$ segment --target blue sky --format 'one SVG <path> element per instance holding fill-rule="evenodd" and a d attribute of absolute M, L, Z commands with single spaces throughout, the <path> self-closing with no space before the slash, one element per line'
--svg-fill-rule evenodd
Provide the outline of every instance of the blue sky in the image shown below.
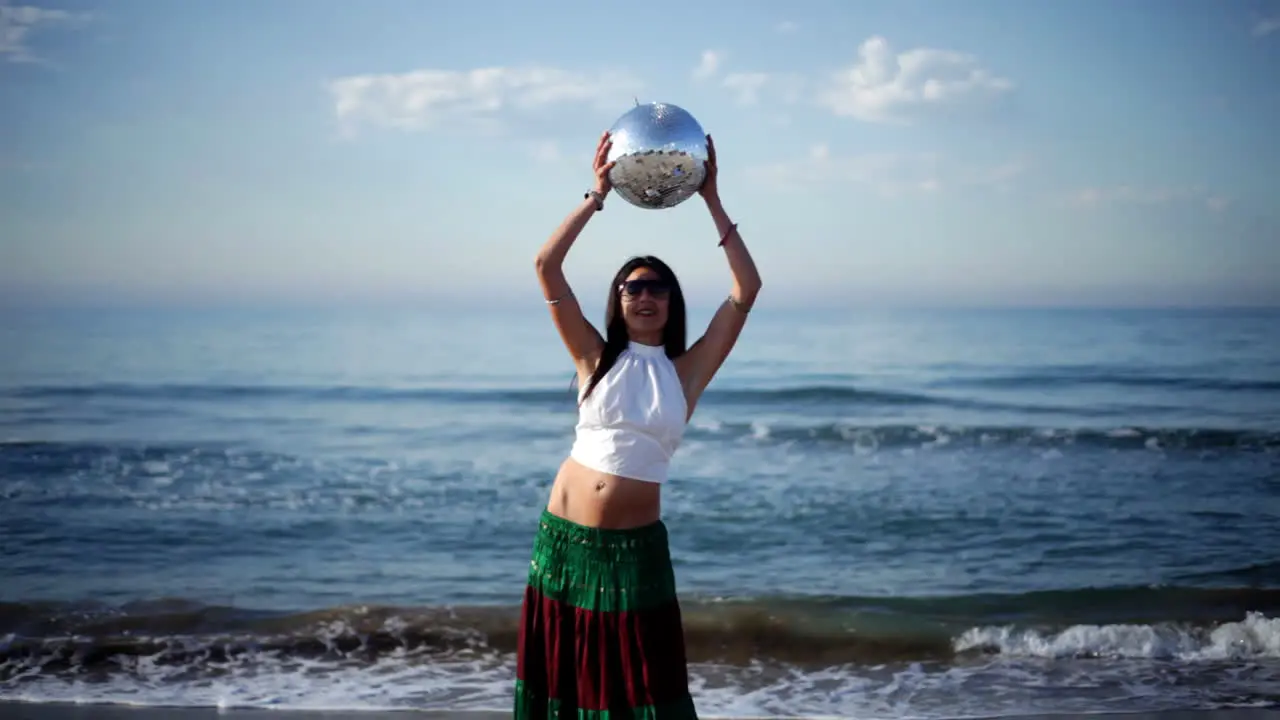
<path fill-rule="evenodd" d="M 10 303 L 538 303 L 533 253 L 589 185 L 589 159 L 599 133 L 638 99 L 674 102 L 691 111 L 718 142 L 723 200 L 757 258 L 766 286 L 760 300 L 779 306 L 1280 304 L 1280 3 L 1161 0 L 1051 2 L 714 2 L 673 5 L 666 16 L 642 14 L 643 4 L 288 0 L 215 2 L 0 0 L 0 295 Z M 580 295 L 603 295 L 610 274 L 629 253 L 652 252 L 671 261 L 694 300 L 717 301 L 730 286 L 711 220 L 696 200 L 669 211 L 643 211 L 614 198 L 578 241 L 566 268 Z"/>

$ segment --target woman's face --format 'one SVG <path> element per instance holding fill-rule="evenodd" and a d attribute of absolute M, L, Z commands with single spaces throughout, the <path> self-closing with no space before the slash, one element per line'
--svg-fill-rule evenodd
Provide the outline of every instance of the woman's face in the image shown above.
<path fill-rule="evenodd" d="M 633 336 L 660 333 L 667 323 L 670 300 L 670 287 L 656 271 L 641 267 L 631 272 L 624 281 L 619 291 L 623 317 L 629 330 Z"/>

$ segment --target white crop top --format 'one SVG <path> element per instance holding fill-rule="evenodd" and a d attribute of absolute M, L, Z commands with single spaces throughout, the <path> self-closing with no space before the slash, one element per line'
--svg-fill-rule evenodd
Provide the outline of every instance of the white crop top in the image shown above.
<path fill-rule="evenodd" d="M 586 467 L 624 477 L 657 483 L 666 482 L 670 460 L 681 442 L 687 422 L 687 403 L 673 362 L 666 356 L 664 347 L 641 344 L 632 341 L 580 406 L 575 439 L 569 456 Z M 578 395 L 586 391 L 584 384 Z"/>

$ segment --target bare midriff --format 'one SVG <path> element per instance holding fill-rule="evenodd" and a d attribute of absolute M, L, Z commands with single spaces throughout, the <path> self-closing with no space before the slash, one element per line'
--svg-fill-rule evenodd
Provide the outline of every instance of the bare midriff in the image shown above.
<path fill-rule="evenodd" d="M 648 525 L 660 520 L 660 484 L 623 477 L 589 468 L 569 458 L 561 465 L 551 489 L 547 509 L 552 514 L 581 525 L 609 529 L 629 529 Z"/>

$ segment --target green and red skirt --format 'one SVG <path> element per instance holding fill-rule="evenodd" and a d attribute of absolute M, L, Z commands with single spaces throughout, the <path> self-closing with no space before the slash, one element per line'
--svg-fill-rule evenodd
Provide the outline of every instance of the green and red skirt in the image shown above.
<path fill-rule="evenodd" d="M 640 528 L 623 530 L 593 528 L 576 524 L 544 511 L 534 545 L 519 627 L 514 712 L 515 720 L 691 720 L 697 717 L 689 689 L 682 620 L 668 544 L 667 529 L 661 521 Z"/>

